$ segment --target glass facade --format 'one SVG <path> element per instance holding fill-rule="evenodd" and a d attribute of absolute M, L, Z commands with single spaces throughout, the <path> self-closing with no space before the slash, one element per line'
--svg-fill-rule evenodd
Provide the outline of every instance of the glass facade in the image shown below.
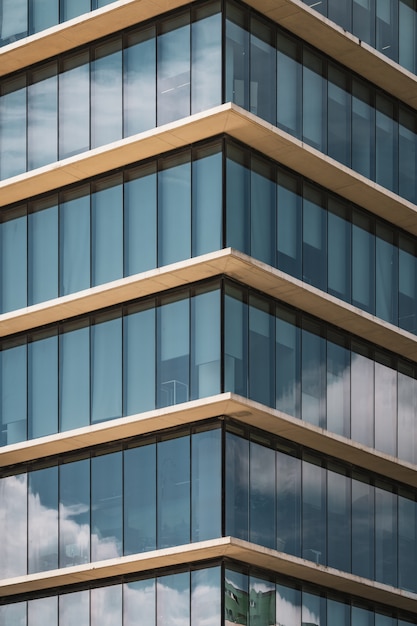
<path fill-rule="evenodd" d="M 303 2 L 348 31 L 354 34 L 362 41 L 367 43 L 411 72 L 416 73 L 417 69 L 417 8 L 415 0 L 319 0 L 303 0 Z"/>
<path fill-rule="evenodd" d="M 0 88 L 0 178 L 4 179 L 41 166 L 207 109 L 223 102 L 232 101 L 379 184 L 413 202 L 417 200 L 416 170 L 417 164 L 417 122 L 416 113 L 297 39 L 291 37 L 278 26 L 259 17 L 244 6 L 229 1 L 221 14 L 219 2 L 209 2 L 97 43 L 1 81 Z M 222 53 L 222 35 L 226 43 Z"/>
<path fill-rule="evenodd" d="M 1 429 L 3 445 L 43 436 L 216 394 L 223 391 L 236 393 L 368 446 L 412 463 L 417 461 L 416 433 L 417 372 L 414 364 L 233 282 L 218 280 L 156 298 L 150 298 L 42 330 L 3 340 L 1 344 Z"/>
<path fill-rule="evenodd" d="M 4 208 L 1 215 L 0 230 L 1 249 L 0 260 L 0 311 L 7 312 L 111 281 L 231 246 L 407 331 L 417 334 L 417 246 L 415 238 L 246 148 L 227 139 L 206 143 L 105 176 L 17 206 Z"/>

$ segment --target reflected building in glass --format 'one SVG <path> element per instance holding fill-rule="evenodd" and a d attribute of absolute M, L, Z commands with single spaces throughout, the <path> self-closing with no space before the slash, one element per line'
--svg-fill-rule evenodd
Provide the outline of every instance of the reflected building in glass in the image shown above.
<path fill-rule="evenodd" d="M 417 24 L 415 0 L 279 0 L 211 0 L 152 2 L 131 0 L 0 0 L 0 537 L 0 626 L 232 626 L 405 626 L 417 623 Z"/>

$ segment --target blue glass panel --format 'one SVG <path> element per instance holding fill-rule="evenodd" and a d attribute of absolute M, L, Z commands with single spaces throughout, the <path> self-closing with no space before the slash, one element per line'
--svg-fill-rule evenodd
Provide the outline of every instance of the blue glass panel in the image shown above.
<path fill-rule="evenodd" d="M 124 327 L 124 415 L 132 415 L 155 408 L 156 374 L 155 369 L 156 365 L 155 342 L 156 338 L 154 302 L 129 308 L 128 313 L 123 319 Z"/>
<path fill-rule="evenodd" d="M 398 277 L 399 283 L 398 303 L 399 327 L 414 333 L 417 331 L 417 265 L 416 242 L 406 236 L 400 235 L 399 240 L 399 249 L 398 251 L 399 259 Z"/>
<path fill-rule="evenodd" d="M 27 351 L 25 343 L 21 345 L 12 343 L 11 345 L 5 344 L 0 354 L 1 360 L 1 392 L 0 396 L 1 416 L 1 445 L 6 445 L 26 440 L 27 435 Z M 15 384 L 17 380 L 20 384 Z"/>
<path fill-rule="evenodd" d="M 224 305 L 224 326 L 225 330 L 224 347 L 224 391 L 230 391 L 245 396 L 247 395 L 248 344 L 248 311 L 246 303 L 243 300 L 241 290 L 230 285 L 226 285 L 226 291 Z"/>
<path fill-rule="evenodd" d="M 398 46 L 399 45 L 398 57 L 400 65 L 401 65 L 410 71 L 416 73 L 417 66 L 416 47 L 416 7 L 415 0 L 399 0 L 398 10 L 399 28 Z"/>
<path fill-rule="evenodd" d="M 123 192 L 122 177 L 117 175 L 102 182 L 95 184 L 92 197 L 92 285 L 97 285 L 123 277 Z"/>
<path fill-rule="evenodd" d="M 57 198 L 53 196 L 44 201 L 33 202 L 28 218 L 28 304 L 34 304 L 48 300 L 58 296 L 58 215 Z"/>
<path fill-rule="evenodd" d="M 91 10 L 91 0 L 61 0 L 61 22 L 68 20 L 88 12 Z"/>
<path fill-rule="evenodd" d="M 327 0 L 328 5 L 327 16 L 338 25 L 342 26 L 345 30 L 352 31 L 352 4 L 351 0 Z"/>
<path fill-rule="evenodd" d="M 327 561 L 327 565 L 347 572 L 351 572 L 351 479 L 335 468 L 335 471 L 331 471 L 332 467 L 330 466 L 327 473 L 327 548 L 328 552 Z M 343 624 L 343 620 L 339 623 Z"/>
<path fill-rule="evenodd" d="M 374 313 L 375 309 L 375 238 L 373 234 L 373 220 L 365 215 L 353 210 L 352 220 L 352 304 L 370 313 Z"/>
<path fill-rule="evenodd" d="M 417 591 L 417 561 L 415 557 L 417 549 L 417 505 L 413 494 L 409 494 L 405 491 L 404 495 L 398 495 L 398 585 L 403 589 L 416 593 Z"/>
<path fill-rule="evenodd" d="M 225 75 L 225 82 L 226 102 L 231 101 L 248 110 L 249 108 L 249 61 L 250 57 L 249 44 L 249 33 L 245 27 L 246 25 L 245 12 L 238 6 L 228 2 L 226 5 L 226 47 L 225 56 L 226 60 Z"/>
<path fill-rule="evenodd" d="M 374 626 L 374 612 L 370 611 L 358 607 L 352 606 L 352 612 L 351 617 L 352 621 L 352 625 L 359 626 Z"/>
<path fill-rule="evenodd" d="M 398 43 L 399 39 L 398 34 L 398 0 L 376 0 L 376 49 L 380 51 L 385 55 L 394 60 L 398 60 Z"/>
<path fill-rule="evenodd" d="M 30 472 L 28 480 L 28 536 L 30 540 L 28 544 L 28 573 L 39 572 L 58 568 L 58 466 Z M 47 620 L 38 624 L 53 623 L 55 622 Z"/>
<path fill-rule="evenodd" d="M 222 245 L 222 181 L 223 177 L 222 170 L 222 154 L 219 144 L 200 148 L 195 151 L 192 166 L 192 257 L 221 249 Z"/>
<path fill-rule="evenodd" d="M 350 606 L 344 603 L 329 599 L 328 597 L 327 602 L 327 622 L 330 626 L 334 624 L 340 626 L 351 626 L 351 611 Z M 352 622 L 356 625 L 356 622 Z"/>
<path fill-rule="evenodd" d="M 127 38 L 127 46 L 124 51 L 124 103 L 124 136 L 132 135 L 156 126 L 156 42 L 155 27 L 151 26 L 129 34 Z"/>
<path fill-rule="evenodd" d="M 2 180 L 26 171 L 26 129 L 27 115 L 26 92 L 26 78 L 21 76 L 3 83 L 1 87 L 0 108 L 0 177 Z M 15 14 L 16 4 L 16 0 L 9 0 L 11 5 L 13 2 L 13 14 Z M 18 0 L 19 3 L 23 0 Z"/>
<path fill-rule="evenodd" d="M 301 405 L 302 419 L 317 426 L 325 428 L 326 424 L 326 379 L 325 372 L 326 350 L 326 341 L 320 336 L 319 326 L 313 322 L 305 320 L 303 326 L 302 337 L 301 400 Z"/>
<path fill-rule="evenodd" d="M 121 37 L 112 41 L 97 46 L 94 51 L 94 61 L 92 67 L 91 92 L 91 146 L 95 147 L 118 140 L 122 137 L 122 62 Z"/>
<path fill-rule="evenodd" d="M 397 144 L 398 128 L 395 118 L 394 107 L 394 103 L 381 95 L 377 93 L 376 100 L 376 129 L 375 142 L 376 164 L 375 178 L 376 182 L 393 191 L 398 191 L 398 148 Z M 390 0 L 382 0 L 387 2 Z"/>
<path fill-rule="evenodd" d="M 374 179 L 374 129 L 375 111 L 372 105 L 373 101 L 370 88 L 353 78 L 352 85 L 352 168 L 365 176 Z"/>
<path fill-rule="evenodd" d="M 251 192 L 251 221 L 250 225 L 251 241 L 250 248 L 252 256 L 270 265 L 275 266 L 275 233 L 276 197 L 275 168 L 273 164 L 262 160 L 256 157 L 252 157 L 250 186 Z"/>
<path fill-rule="evenodd" d="M 351 225 L 349 211 L 345 204 L 337 200 L 330 196 L 328 199 L 328 248 L 327 263 L 328 285 L 327 292 L 340 298 L 347 302 L 351 302 Z"/>
<path fill-rule="evenodd" d="M 118 317 L 114 319 L 98 318 L 96 324 L 91 327 L 91 422 L 97 422 L 122 416 L 122 319 Z"/>
<path fill-rule="evenodd" d="M 27 569 L 27 474 L 20 474 L 6 477 L 0 479 L 0 500 L 2 509 L 2 513 L 0 519 L 0 535 L 6 539 L 0 543 L 0 579 L 26 575 Z M 3 624 L 10 624 L 7 621 L 1 622 Z M 9 622 L 13 625 L 13 621 Z"/>
<path fill-rule="evenodd" d="M 258 18 L 252 17 L 250 27 L 251 32 L 250 39 L 250 92 L 249 111 L 274 124 L 276 123 L 276 63 L 275 30 L 272 25 L 264 23 Z"/>
<path fill-rule="evenodd" d="M 189 13 L 163 21 L 161 25 L 157 40 L 157 124 L 162 125 L 186 116 L 190 114 L 190 34 Z"/>
<path fill-rule="evenodd" d="M 158 479 L 157 490 L 157 548 L 162 548 L 189 543 L 190 537 L 190 436 L 185 436 L 179 438 L 163 441 L 158 444 L 157 475 Z M 165 626 L 165 622 L 161 623 Z"/>
<path fill-rule="evenodd" d="M 190 156 L 188 152 L 178 156 L 166 158 L 162 163 L 162 168 L 158 175 L 158 262 L 159 266 L 190 258 L 191 254 L 191 169 Z"/>
<path fill-rule="evenodd" d="M 249 369 L 248 373 L 249 391 L 249 397 L 254 400 L 270 406 L 273 404 L 274 400 L 275 367 L 274 342 L 274 328 L 273 319 L 269 309 L 269 303 L 256 296 L 250 296 L 249 301 L 249 356 L 248 363 Z"/>
<path fill-rule="evenodd" d="M 58 429 L 58 337 L 39 334 L 34 336 L 28 347 L 28 435 L 29 439 L 56 433 Z"/>
<path fill-rule="evenodd" d="M 353 33 L 361 40 L 375 47 L 375 4 L 374 0 L 353 0 Z"/>
<path fill-rule="evenodd" d="M 319 564 L 325 564 L 327 560 L 326 551 L 326 473 L 325 469 L 315 464 L 315 460 L 306 458 L 302 463 L 302 557 Z"/>
<path fill-rule="evenodd" d="M 306 626 L 326 626 L 326 599 L 322 596 L 302 591 L 302 624 Z"/>
<path fill-rule="evenodd" d="M 275 467 L 275 451 L 252 441 L 250 444 L 250 475 L 249 479 L 250 487 L 250 507 L 249 511 L 250 519 L 249 523 L 250 527 L 249 540 L 254 543 L 259 544 L 274 549 L 276 545 L 276 532 L 275 527 L 276 507 L 275 488 L 276 484 Z"/>
<path fill-rule="evenodd" d="M 90 327 L 75 324 L 66 326 L 65 331 L 60 336 L 59 364 L 60 368 L 60 393 L 59 397 L 60 409 L 60 430 L 64 431 L 88 425 L 90 420 Z"/>
<path fill-rule="evenodd" d="M 210 3 L 194 9 L 194 20 L 191 27 L 191 74 L 192 78 L 191 85 L 191 114 L 208 109 L 221 103 L 221 77 L 222 73 L 221 66 L 221 35 L 222 31 L 221 24 L 221 15 L 218 3 Z"/>
<path fill-rule="evenodd" d="M 7 212 L 2 216 L 3 220 L 1 224 L 1 307 L 2 312 L 6 312 L 27 306 L 27 221 L 24 208 L 11 212 Z"/>
<path fill-rule="evenodd" d="M 228 432 L 226 435 L 226 464 L 225 489 L 226 499 L 225 506 L 226 528 L 226 536 L 232 536 L 247 540 L 249 539 L 249 442 Z"/>
<path fill-rule="evenodd" d="M 414 371 L 408 366 L 401 365 L 398 374 L 398 457 L 415 464 L 417 460 L 417 446 L 414 444 L 417 439 L 417 381 L 414 377 Z"/>
<path fill-rule="evenodd" d="M 414 115 L 410 112 L 400 107 L 399 114 L 399 144 L 398 149 L 399 153 L 398 157 L 399 161 L 398 165 L 399 175 L 399 186 L 398 191 L 400 195 L 415 203 L 417 199 L 417 182 L 415 174 L 417 167 L 417 122 Z M 401 2 L 399 7 L 403 6 Z"/>
<path fill-rule="evenodd" d="M 374 442 L 374 362 L 370 357 L 369 351 L 362 345 L 352 341 L 351 368 L 351 436 L 353 440 L 373 448 Z"/>
<path fill-rule="evenodd" d="M 192 319 L 191 358 L 191 400 L 220 393 L 221 387 L 221 365 L 220 361 L 221 339 L 221 331 L 220 327 L 221 317 L 220 290 L 216 290 L 203 293 L 196 293 L 191 302 Z"/>
<path fill-rule="evenodd" d="M 27 36 L 28 32 L 28 7 L 27 0 L 2 0 L 1 6 L 2 18 L 0 25 L 0 45 L 4 45 L 10 43 Z"/>
<path fill-rule="evenodd" d="M 156 185 L 157 179 L 155 163 L 136 168 L 127 172 L 127 179 L 124 186 L 124 275 L 131 275 L 157 267 L 157 201 L 156 197 L 157 191 Z"/>
<path fill-rule="evenodd" d="M 200 541 L 221 537 L 221 504 L 222 500 L 221 493 L 222 470 L 221 451 L 221 431 L 219 429 L 198 433 L 192 435 L 191 496 L 192 524 L 192 541 Z"/>
<path fill-rule="evenodd" d="M 299 590 L 279 584 L 276 584 L 276 617 L 278 624 L 285 624 L 285 626 L 299 626 L 301 622 L 301 593 Z"/>
<path fill-rule="evenodd" d="M 91 561 L 114 558 L 122 555 L 123 517 L 122 452 L 117 452 L 91 458 Z M 120 623 L 120 617 L 114 621 L 109 623 Z M 100 619 L 93 623 L 101 624 Z"/>
<path fill-rule="evenodd" d="M 281 171 L 278 171 L 278 180 L 277 201 L 278 205 L 277 218 L 277 267 L 287 273 L 297 278 L 302 278 L 302 200 L 297 178 Z"/>
<path fill-rule="evenodd" d="M 330 64 L 328 65 L 328 97 L 327 101 L 328 107 L 327 115 L 328 131 L 328 143 L 327 152 L 329 156 L 350 167 L 351 159 L 351 97 L 349 89 L 350 78 L 346 72 Z M 342 4 L 341 0 L 337 0 L 338 3 Z"/>
<path fill-rule="evenodd" d="M 55 596 L 27 601 L 27 626 L 42 626 L 46 624 L 53 626 L 57 626 L 58 622 L 58 614 L 57 597 Z"/>
<path fill-rule="evenodd" d="M 398 248 L 395 244 L 393 229 L 377 222 L 376 227 L 376 244 L 375 248 L 376 258 L 375 262 L 376 272 L 376 315 L 380 318 L 393 324 L 398 325 Z"/>
<path fill-rule="evenodd" d="M 375 487 L 375 579 L 380 582 L 393 586 L 397 586 L 397 496 L 389 491 L 386 485 L 381 485 L 381 487 Z"/>
<path fill-rule="evenodd" d="M 249 213 L 251 197 L 250 192 L 250 165 L 248 156 L 242 149 L 230 144 L 226 144 L 226 151 L 227 158 L 226 165 L 226 245 L 246 253 L 250 254 L 249 243 Z"/>
<path fill-rule="evenodd" d="M 191 572 L 191 622 L 192 626 L 204 626 L 208 623 L 212 626 L 220 626 L 221 622 L 221 567 L 213 567 L 208 569 L 198 570 Z"/>
<path fill-rule="evenodd" d="M 301 137 L 302 121 L 302 66 L 300 62 L 300 50 L 301 46 L 295 41 L 280 32 L 277 37 L 277 74 L 278 78 L 277 83 L 277 125 L 293 135 L 297 137 Z"/>
<path fill-rule="evenodd" d="M 17 603 L 8 605 L 0 606 L 0 622 L 8 625 L 9 626 L 27 626 L 27 602 L 19 602 Z"/>
<path fill-rule="evenodd" d="M 353 474 L 352 481 L 352 573 L 363 577 L 372 579 L 374 576 L 374 559 L 375 549 L 374 544 L 375 514 L 374 489 L 370 484 L 362 481 L 360 477 L 358 481 Z M 352 622 L 356 625 L 357 622 Z"/>
<path fill-rule="evenodd" d="M 325 203 L 324 195 L 317 189 L 306 184 L 304 185 L 303 200 L 303 280 L 308 283 L 324 291 L 328 290 L 327 289 L 327 213 L 324 207 Z"/>
<path fill-rule="evenodd" d="M 301 333 L 296 324 L 296 318 L 294 314 L 282 309 L 277 308 L 276 321 L 276 344 L 275 348 L 276 360 L 276 397 L 275 404 L 276 408 L 295 417 L 299 417 L 301 409 L 300 402 L 300 390 L 301 386 L 300 382 L 301 374 L 300 370 L 301 358 L 300 337 Z"/>
<path fill-rule="evenodd" d="M 59 567 L 66 567 L 84 564 L 90 562 L 90 460 L 86 459 L 75 462 L 62 464 L 59 469 Z"/>
<path fill-rule="evenodd" d="M 75 623 L 78 626 L 90 626 L 90 595 L 88 590 L 84 591 L 74 592 L 67 594 L 63 594 L 59 596 L 59 626 L 74 626 Z"/>
<path fill-rule="evenodd" d="M 123 554 L 131 554 L 156 549 L 156 444 L 149 444 L 136 448 L 129 449 L 124 452 L 124 545 Z"/>
<path fill-rule="evenodd" d="M 123 626 L 137 626 L 138 617 L 140 614 L 144 624 L 151 626 L 155 626 L 156 616 L 156 589 L 155 578 L 143 580 L 123 584 Z"/>
<path fill-rule="evenodd" d="M 59 249 L 60 259 L 59 265 L 60 269 L 60 295 L 66 295 L 90 287 L 90 205 L 89 186 L 78 188 L 73 192 L 67 192 L 61 196 L 59 221 L 60 235 Z"/>
<path fill-rule="evenodd" d="M 277 503 L 277 537 L 276 546 L 277 550 L 297 556 L 301 555 L 301 460 L 288 454 L 285 454 L 278 451 L 276 455 Z"/>
<path fill-rule="evenodd" d="M 175 574 L 157 578 L 157 626 L 190 626 L 190 572 Z"/>
<path fill-rule="evenodd" d="M 327 429 L 334 433 L 349 437 L 350 435 L 350 351 L 344 344 L 343 338 L 335 333 L 334 334 L 329 332 L 327 346 Z"/>
<path fill-rule="evenodd" d="M 36 33 L 59 23 L 59 4 L 58 0 L 30 0 L 29 5 L 29 27 L 30 33 Z"/>
<path fill-rule="evenodd" d="M 111 586 L 92 589 L 90 592 L 90 626 L 100 626 L 118 624 L 122 624 L 122 585 L 113 585 Z"/>
<path fill-rule="evenodd" d="M 376 354 L 375 371 L 375 448 L 390 455 L 395 456 L 397 453 L 397 372 L 393 367 L 392 359 L 380 354 Z"/>
<path fill-rule="evenodd" d="M 90 143 L 90 77 L 89 56 L 88 52 L 81 52 L 62 60 L 62 70 L 59 76 L 59 159 L 65 158 L 89 149 Z M 73 7 L 73 0 L 68 3 Z"/>
<path fill-rule="evenodd" d="M 327 144 L 326 139 L 327 112 L 326 109 L 326 82 L 323 77 L 324 67 L 324 60 L 319 56 L 307 49 L 304 49 L 303 54 L 303 140 L 314 147 L 322 151 L 326 151 Z"/>
<path fill-rule="evenodd" d="M 32 73 L 32 83 L 28 88 L 28 169 L 33 169 L 56 161 L 58 154 L 57 136 L 58 120 L 58 99 L 57 92 L 58 84 L 56 63 L 52 63 Z"/>

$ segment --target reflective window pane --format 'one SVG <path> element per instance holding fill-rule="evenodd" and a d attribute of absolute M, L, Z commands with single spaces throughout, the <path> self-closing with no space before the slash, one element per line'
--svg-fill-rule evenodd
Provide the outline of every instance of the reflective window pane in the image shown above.
<path fill-rule="evenodd" d="M 58 568 L 58 466 L 30 472 L 28 480 L 28 538 L 28 573 L 39 572 Z M 35 625 L 48 623 L 54 623 L 54 619 L 41 622 L 34 621 Z"/>
<path fill-rule="evenodd" d="M 66 567 L 88 563 L 90 559 L 90 460 L 86 460 L 60 465 L 59 478 L 59 562 L 60 567 Z"/>
<path fill-rule="evenodd" d="M 124 554 L 131 554 L 156 549 L 156 444 L 149 444 L 143 446 L 126 450 L 124 454 Z M 133 603 L 135 598 L 138 594 L 132 592 L 131 597 Z"/>
<path fill-rule="evenodd" d="M 92 65 L 91 94 L 91 147 L 96 147 L 122 138 L 122 63 L 121 39 L 114 40 L 97 46 L 94 51 L 94 61 Z"/>
<path fill-rule="evenodd" d="M 0 479 L 0 499 L 2 512 L 0 516 L 0 532 L 2 537 L 7 538 L 0 543 L 0 578 L 10 578 L 16 576 L 24 576 L 27 572 L 27 474 L 21 474 L 14 476 L 4 477 Z M 9 624 L 6 620 L 3 624 Z M 10 621 L 13 626 L 15 622 Z M 15 624 L 20 624 L 17 620 Z"/>
<path fill-rule="evenodd" d="M 96 457 L 91 459 L 91 557 L 92 561 L 114 558 L 122 555 L 123 516 L 122 497 L 122 453 L 115 453 Z M 104 619 L 105 615 L 104 606 L 101 602 L 107 603 L 107 599 L 100 596 L 99 607 L 95 608 L 93 614 L 97 616 L 96 624 L 100 624 L 99 615 Z M 110 620 L 104 623 L 109 624 L 119 623 L 120 616 L 114 621 Z"/>
<path fill-rule="evenodd" d="M 191 541 L 203 541 L 221 536 L 221 519 L 222 515 L 221 508 L 222 471 L 221 450 L 221 433 L 220 429 L 193 434 L 191 442 L 192 449 L 191 466 L 191 494 L 192 528 Z"/>
<path fill-rule="evenodd" d="M 132 135 L 146 130 L 156 126 L 156 86 L 155 82 L 156 64 L 156 39 L 154 27 L 148 27 L 129 34 L 123 58 L 124 66 L 124 90 L 123 94 L 124 100 L 124 136 Z"/>

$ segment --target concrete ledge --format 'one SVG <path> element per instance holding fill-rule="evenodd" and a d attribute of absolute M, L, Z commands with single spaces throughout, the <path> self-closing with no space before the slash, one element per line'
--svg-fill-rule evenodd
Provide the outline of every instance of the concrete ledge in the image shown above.
<path fill-rule="evenodd" d="M 107 145 L 0 182 L 0 206 L 6 206 L 89 178 L 181 147 L 222 134 L 227 134 L 332 191 L 417 236 L 417 206 L 322 153 L 234 104 L 227 103 L 214 108 Z"/>
<path fill-rule="evenodd" d="M 12 312 L 0 315 L 0 337 L 4 337 L 40 326 L 88 313 L 95 310 L 123 303 L 133 299 L 160 293 L 168 289 L 182 286 L 221 275 L 225 275 L 300 309 L 340 328 L 398 354 L 412 360 L 417 360 L 417 336 L 399 328 L 363 311 L 285 273 L 234 249 L 227 248 L 222 250 L 183 261 L 109 283 Z"/>
<path fill-rule="evenodd" d="M 247 4 L 301 38 L 313 45 L 344 65 L 414 108 L 417 108 L 417 77 L 402 67 L 304 4 L 299 0 L 247 0 Z M 140 23 L 187 4 L 188 0 L 119 0 L 103 8 L 83 15 L 6 46 L 0 49 L 0 76 L 14 72 L 105 36 L 132 25 Z"/>
<path fill-rule="evenodd" d="M 217 539 L 134 555 L 90 564 L 5 580 L 0 582 L 0 594 L 4 597 L 11 597 L 19 594 L 38 591 L 104 579 L 113 576 L 140 573 L 161 568 L 205 561 L 209 559 L 218 559 L 224 557 L 304 581 L 323 586 L 329 589 L 407 611 L 417 611 L 417 594 L 404 591 L 331 568 L 316 564 L 312 562 L 232 537 L 225 537 Z"/>
<path fill-rule="evenodd" d="M 6 467 L 71 451 L 80 451 L 89 447 L 197 422 L 220 416 L 229 416 L 243 423 L 266 431 L 340 460 L 417 488 L 417 475 L 416 466 L 315 426 L 253 401 L 228 392 L 214 396 L 140 414 L 117 419 L 0 448 L 0 466 Z"/>

